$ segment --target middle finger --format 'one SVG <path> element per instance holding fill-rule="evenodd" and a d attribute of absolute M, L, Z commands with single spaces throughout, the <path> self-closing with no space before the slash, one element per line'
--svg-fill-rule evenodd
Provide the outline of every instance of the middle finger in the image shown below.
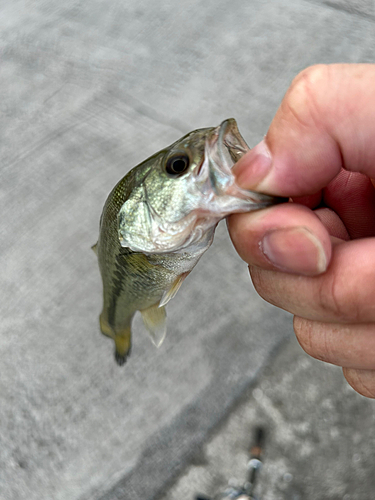
<path fill-rule="evenodd" d="M 321 275 L 312 277 L 300 276 L 269 270 L 264 270 L 254 266 L 249 267 L 256 291 L 267 301 L 300 317 L 324 322 L 357 323 L 375 322 L 375 237 L 366 239 L 334 244 L 331 262 L 327 272 Z"/>

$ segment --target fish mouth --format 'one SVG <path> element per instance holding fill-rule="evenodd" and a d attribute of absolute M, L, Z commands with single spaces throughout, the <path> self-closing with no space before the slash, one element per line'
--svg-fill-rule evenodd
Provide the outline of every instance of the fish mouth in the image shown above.
<path fill-rule="evenodd" d="M 204 154 L 201 161 L 194 171 L 195 181 L 203 183 L 210 177 L 211 181 L 215 181 L 215 172 L 217 177 L 227 176 L 231 179 L 232 175 L 230 171 L 233 165 L 250 149 L 238 130 L 236 119 L 230 118 L 225 120 L 217 127 L 211 129 L 206 139 Z M 217 182 L 212 182 L 212 188 L 216 187 Z"/>
<path fill-rule="evenodd" d="M 240 133 L 235 118 L 230 118 L 223 121 L 218 127 L 214 128 L 206 140 L 204 160 L 196 170 L 196 180 L 203 195 L 203 204 L 202 208 L 204 212 L 215 213 L 224 217 L 230 213 L 247 211 L 266 207 L 275 204 L 287 201 L 288 200 L 252 191 L 246 190 L 239 187 L 231 170 L 234 164 L 247 153 L 250 149 Z"/>
<path fill-rule="evenodd" d="M 217 143 L 217 154 L 222 166 L 231 168 L 249 149 L 247 144 L 239 132 L 236 120 L 234 118 L 230 118 L 223 121 L 218 128 Z"/>
<path fill-rule="evenodd" d="M 250 149 L 238 130 L 237 122 L 233 117 L 225 120 L 217 127 L 211 129 L 211 134 L 207 137 L 205 150 L 205 154 L 200 163 L 196 168 L 194 173 L 196 178 L 204 177 L 205 171 L 208 170 L 208 159 L 214 162 L 216 169 L 230 176 L 230 171 L 233 165 Z"/>

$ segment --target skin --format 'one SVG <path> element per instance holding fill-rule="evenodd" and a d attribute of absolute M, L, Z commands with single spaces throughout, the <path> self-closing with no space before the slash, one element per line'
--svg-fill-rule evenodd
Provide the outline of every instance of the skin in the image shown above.
<path fill-rule="evenodd" d="M 264 140 L 241 159 L 234 168 L 238 184 L 245 189 L 255 189 L 268 194 L 291 197 L 294 203 L 276 206 L 254 213 L 232 215 L 228 221 L 231 238 L 240 256 L 248 263 L 254 286 L 263 298 L 273 304 L 294 314 L 294 330 L 303 349 L 314 358 L 343 367 L 344 377 L 356 391 L 366 397 L 375 398 L 375 190 L 371 181 L 375 176 L 375 65 L 339 65 L 315 65 L 300 73 L 291 84 L 272 122 Z"/>

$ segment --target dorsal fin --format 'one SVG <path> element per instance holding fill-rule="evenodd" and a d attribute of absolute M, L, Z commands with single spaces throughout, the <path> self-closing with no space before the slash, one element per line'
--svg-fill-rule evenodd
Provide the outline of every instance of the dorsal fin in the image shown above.
<path fill-rule="evenodd" d="M 99 243 L 95 243 L 91 248 L 94 252 L 97 256 L 97 244 Z"/>

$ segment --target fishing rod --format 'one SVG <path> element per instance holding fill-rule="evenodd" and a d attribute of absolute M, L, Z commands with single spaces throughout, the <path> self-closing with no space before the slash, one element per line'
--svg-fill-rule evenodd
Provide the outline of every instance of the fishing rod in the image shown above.
<path fill-rule="evenodd" d="M 195 496 L 195 500 L 261 500 L 254 494 L 255 486 L 256 486 L 259 473 L 262 467 L 262 456 L 264 445 L 265 435 L 265 431 L 263 427 L 258 427 L 255 429 L 253 443 L 249 451 L 249 460 L 247 464 L 247 477 L 245 482 L 239 486 L 231 485 L 231 480 L 228 484 L 228 487 L 222 492 L 219 493 L 212 498 L 204 495 L 199 494 Z"/>

